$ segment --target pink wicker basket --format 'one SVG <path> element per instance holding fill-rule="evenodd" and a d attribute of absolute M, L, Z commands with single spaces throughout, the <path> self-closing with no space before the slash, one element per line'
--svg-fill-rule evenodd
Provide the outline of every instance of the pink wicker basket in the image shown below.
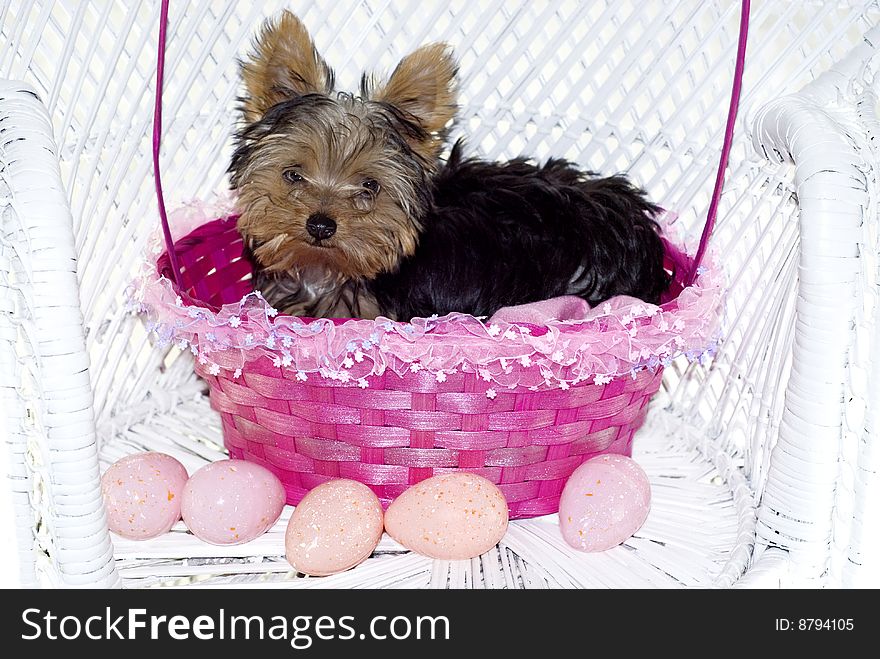
<path fill-rule="evenodd" d="M 156 108 L 153 141 L 154 168 L 165 249 L 158 238 L 132 295 L 133 307 L 149 317 L 149 327 L 161 343 L 174 342 L 196 354 L 196 371 L 209 384 L 212 407 L 220 413 L 225 443 L 231 456 L 258 462 L 276 473 L 286 487 L 288 502 L 296 505 L 309 489 L 332 478 L 352 478 L 369 485 L 386 505 L 406 488 L 432 475 L 458 470 L 479 473 L 498 485 L 508 502 L 512 519 L 555 513 L 565 481 L 582 462 L 603 453 L 631 454 L 634 433 L 643 423 L 648 402 L 659 387 L 663 365 L 681 354 L 697 360 L 712 351 L 719 335 L 721 279 L 711 264 L 701 266 L 717 212 L 741 88 L 749 3 L 744 1 L 733 91 L 715 188 L 695 258 L 665 238 L 667 266 L 674 279 L 660 306 L 615 298 L 576 322 L 553 321 L 544 326 L 484 322 L 462 314 L 397 323 L 386 320 L 309 320 L 280 315 L 252 288 L 251 270 L 230 208 L 215 213 L 183 208 L 174 224 L 165 215 L 160 173 L 161 100 L 168 2 L 163 0 L 159 37 Z M 185 236 L 174 242 L 171 229 Z"/>
<path fill-rule="evenodd" d="M 432 342 L 420 359 L 394 357 L 385 345 L 416 325 L 384 322 L 388 342 L 375 341 L 377 321 L 296 319 L 278 315 L 251 288 L 250 271 L 232 215 L 204 223 L 175 243 L 181 285 L 173 284 L 169 254 L 162 253 L 141 285 L 138 308 L 152 316 L 151 328 L 162 341 L 177 341 L 197 354 L 196 369 L 209 385 L 212 408 L 220 412 L 225 442 L 231 456 L 258 462 L 276 473 L 285 486 L 290 504 L 296 504 L 309 489 L 332 478 L 351 478 L 369 485 L 386 504 L 411 485 L 435 474 L 464 470 L 481 474 L 498 485 L 508 501 L 512 519 L 554 513 L 567 477 L 584 461 L 601 453 L 631 454 L 634 433 L 643 422 L 647 404 L 660 385 L 663 362 L 684 351 L 693 358 L 710 348 L 717 335 L 717 306 L 721 287 L 705 272 L 692 287 L 683 287 L 691 274 L 692 260 L 667 241 L 668 264 L 676 279 L 662 306 L 638 305 L 641 314 L 615 309 L 588 322 L 544 327 L 526 325 L 498 328 L 465 316 L 429 321 L 405 347 L 410 351 L 421 342 Z M 616 337 L 606 354 L 588 348 L 595 337 Z M 334 355 L 338 368 L 322 367 L 322 360 L 303 345 Z M 473 335 L 478 352 L 458 354 Z M 603 364 L 594 374 L 583 372 L 590 363 Z M 621 373 L 609 373 L 608 356 Z M 622 354 L 635 358 L 638 365 L 614 356 Z M 485 355 L 487 342 L 500 354 Z M 514 358 L 525 350 L 536 359 Z M 466 336 L 448 329 L 466 327 Z M 620 336 L 630 340 L 622 353 Z M 432 362 L 423 355 L 443 354 Z"/>

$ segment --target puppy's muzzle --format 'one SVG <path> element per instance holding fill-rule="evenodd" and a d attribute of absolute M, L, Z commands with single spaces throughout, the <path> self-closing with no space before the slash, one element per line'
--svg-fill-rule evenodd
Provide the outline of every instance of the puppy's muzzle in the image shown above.
<path fill-rule="evenodd" d="M 306 228 L 309 234 L 314 238 L 318 240 L 324 240 L 329 238 L 335 234 L 337 227 L 336 222 L 331 218 L 321 213 L 316 213 L 309 216 L 306 222 Z"/>

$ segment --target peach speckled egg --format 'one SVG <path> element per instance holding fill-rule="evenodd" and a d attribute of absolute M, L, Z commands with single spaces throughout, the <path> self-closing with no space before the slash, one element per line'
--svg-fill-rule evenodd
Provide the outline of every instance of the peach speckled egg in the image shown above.
<path fill-rule="evenodd" d="M 412 551 L 434 558 L 452 560 L 473 558 L 493 548 L 505 534 L 508 523 L 508 505 L 501 491 L 485 478 L 470 473 L 456 473 L 431 477 L 407 489 L 388 508 L 385 515 L 385 530 L 398 542 Z"/>
<path fill-rule="evenodd" d="M 562 492 L 559 510 L 560 530 L 567 543 L 578 550 L 591 552 L 607 550 L 620 544 L 629 538 L 644 524 L 650 508 L 651 496 L 649 481 L 643 469 L 629 457 L 616 455 L 604 455 L 588 460 L 571 475 Z"/>
<path fill-rule="evenodd" d="M 170 455 L 156 452 L 144 452 L 123 457 L 108 468 L 101 478 L 101 487 L 106 507 L 109 529 L 115 533 L 126 538 L 137 540 L 149 539 L 167 532 L 180 519 L 181 497 L 188 475 L 182 464 Z"/>
<path fill-rule="evenodd" d="M 286 501 L 286 495 L 282 484 L 274 474 L 260 465 L 242 460 L 223 460 L 206 465 L 194 473 L 184 488 L 181 504 L 181 510 L 184 521 L 191 532 L 203 541 L 218 545 L 234 545 L 250 541 L 266 532 L 278 520 Z"/>
<path fill-rule="evenodd" d="M 291 565 L 299 571 L 314 576 L 324 576 L 344 571 L 356 566 L 370 556 L 381 538 L 383 530 L 383 515 L 381 503 L 369 487 L 356 481 L 340 479 L 326 482 L 312 489 L 295 508 L 287 527 L 285 538 L 286 556 Z"/>

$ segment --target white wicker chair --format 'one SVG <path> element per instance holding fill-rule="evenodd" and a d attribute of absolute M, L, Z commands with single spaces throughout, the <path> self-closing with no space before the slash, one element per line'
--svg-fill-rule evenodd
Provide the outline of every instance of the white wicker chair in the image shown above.
<path fill-rule="evenodd" d="M 468 563 L 435 562 L 409 553 L 385 537 L 374 557 L 351 572 L 323 579 L 298 578 L 283 558 L 283 533 L 290 509 L 267 535 L 243 546 L 219 548 L 195 540 L 180 523 L 168 536 L 137 544 L 108 534 L 99 489 L 99 469 L 126 453 L 147 449 L 172 452 L 191 470 L 223 455 L 220 429 L 187 354 L 153 348 L 139 319 L 126 312 L 124 292 L 157 221 L 151 169 L 150 135 L 159 2 L 4 0 L 0 7 L 0 117 L 0 385 L 24 585 L 147 586 L 161 584 L 381 587 L 877 586 L 880 581 L 879 447 L 877 442 L 880 393 L 877 232 L 878 156 L 875 76 L 880 32 L 870 29 L 880 16 L 876 2 L 764 1 L 753 6 L 743 103 L 714 245 L 731 283 L 725 314 L 726 339 L 712 363 L 670 367 L 635 451 L 651 477 L 655 504 L 644 528 L 623 546 L 602 554 L 582 555 L 565 546 L 552 518 L 513 523 L 501 546 Z M 739 3 L 732 0 L 596 0 L 588 2 L 345 0 L 292 2 L 341 78 L 352 87 L 362 66 L 388 70 L 404 53 L 429 40 L 448 39 L 462 59 L 463 108 L 457 131 L 489 157 L 561 155 L 603 172 L 626 170 L 694 232 L 700 229 L 717 165 L 735 51 Z M 283 3 L 200 2 L 172 2 L 166 79 L 163 169 L 169 205 L 222 192 L 238 84 L 236 62 L 262 18 Z"/>

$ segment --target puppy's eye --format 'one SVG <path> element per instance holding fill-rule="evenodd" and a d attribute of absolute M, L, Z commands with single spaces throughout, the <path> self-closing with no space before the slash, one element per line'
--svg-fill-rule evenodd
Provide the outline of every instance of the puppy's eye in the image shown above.
<path fill-rule="evenodd" d="M 283 178 L 290 183 L 299 183 L 305 180 L 303 176 L 295 169 L 290 169 L 283 172 Z"/>
<path fill-rule="evenodd" d="M 380 190 L 380 184 L 374 179 L 369 178 L 363 181 L 362 186 L 367 190 L 374 194 L 378 194 Z"/>

